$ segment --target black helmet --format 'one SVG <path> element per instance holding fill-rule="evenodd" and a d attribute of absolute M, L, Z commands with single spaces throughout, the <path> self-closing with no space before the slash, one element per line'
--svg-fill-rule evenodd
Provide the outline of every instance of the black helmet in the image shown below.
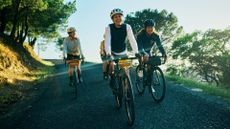
<path fill-rule="evenodd" d="M 151 19 L 147 19 L 144 23 L 145 29 L 147 26 L 151 26 L 154 27 L 155 26 L 155 22 Z"/>

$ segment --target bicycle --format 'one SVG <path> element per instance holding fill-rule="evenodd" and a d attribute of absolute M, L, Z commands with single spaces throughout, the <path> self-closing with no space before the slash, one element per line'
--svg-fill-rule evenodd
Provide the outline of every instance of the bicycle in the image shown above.
<path fill-rule="evenodd" d="M 146 87 L 149 87 L 149 91 L 151 94 L 154 100 L 159 103 L 160 102 L 164 99 L 166 90 L 166 84 L 164 75 L 159 65 L 165 64 L 165 59 L 162 64 L 162 57 L 160 56 L 153 56 L 149 58 L 149 62 L 148 60 L 147 62 L 142 64 L 142 63 L 137 66 L 135 71 L 136 73 L 136 87 L 139 94 L 139 95 L 143 95 L 145 91 Z M 148 71 L 149 70 L 151 71 Z"/>
<path fill-rule="evenodd" d="M 116 105 L 116 106 L 118 110 L 122 107 L 122 103 L 124 100 L 126 112 L 128 119 L 128 123 L 131 127 L 134 123 L 135 119 L 134 99 L 133 93 L 132 84 L 130 79 L 129 70 L 131 66 L 131 60 L 136 59 L 137 59 L 136 57 L 120 56 L 119 58 L 119 56 L 115 59 L 113 59 L 111 60 L 115 62 L 114 75 L 114 83 L 115 89 L 113 92 L 115 97 Z"/>
<path fill-rule="evenodd" d="M 77 98 L 78 94 L 78 85 L 79 83 L 77 70 L 76 66 L 75 66 L 73 70 L 73 81 L 72 79 L 75 93 L 75 98 Z M 65 62 L 65 67 L 66 66 L 66 62 L 67 64 L 68 62 L 68 65 L 72 64 L 76 64 L 77 65 L 79 62 L 79 60 L 83 60 L 83 58 L 79 58 L 81 59 L 74 59 L 68 60 L 69 61 L 67 62 L 65 61 L 68 61 L 65 59 L 64 58 Z"/>

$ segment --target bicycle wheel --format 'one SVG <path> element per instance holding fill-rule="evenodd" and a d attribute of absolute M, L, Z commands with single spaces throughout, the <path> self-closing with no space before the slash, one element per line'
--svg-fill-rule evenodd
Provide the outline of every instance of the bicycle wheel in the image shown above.
<path fill-rule="evenodd" d="M 114 92 L 115 100 L 116 104 L 116 108 L 119 110 L 122 106 L 122 99 L 123 91 L 120 81 L 121 80 L 117 77 L 115 77 L 115 81 L 114 81 L 116 89 L 116 92 Z"/>
<path fill-rule="evenodd" d="M 142 95 L 143 94 L 145 89 L 144 82 L 144 73 L 143 68 L 142 70 L 140 65 L 139 64 L 136 68 L 136 73 L 135 77 L 136 81 L 135 84 L 139 95 Z"/>
<path fill-rule="evenodd" d="M 77 78 L 76 69 L 74 67 L 73 76 L 73 82 L 74 86 L 75 98 L 77 98 L 78 94 L 77 80 Z"/>
<path fill-rule="evenodd" d="M 134 104 L 134 100 L 132 88 L 130 80 L 128 76 L 127 76 L 123 79 L 123 83 L 125 88 L 124 87 L 125 91 L 125 107 L 128 119 L 128 123 L 131 127 L 134 123 L 135 119 L 135 113 Z"/>
<path fill-rule="evenodd" d="M 166 90 L 166 85 L 164 75 L 162 71 L 159 67 L 154 67 L 153 70 L 151 85 L 149 88 L 151 89 L 149 89 L 151 93 L 153 98 L 156 102 L 160 102 L 164 99 Z"/>

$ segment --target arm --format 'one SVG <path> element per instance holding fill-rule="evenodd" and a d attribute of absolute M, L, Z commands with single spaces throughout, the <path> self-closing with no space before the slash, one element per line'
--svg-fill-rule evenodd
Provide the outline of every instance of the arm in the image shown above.
<path fill-rule="evenodd" d="M 67 54 L 67 39 L 65 38 L 63 42 L 63 58 L 65 58 Z"/>
<path fill-rule="evenodd" d="M 162 55 L 166 55 L 166 53 L 162 45 L 160 40 L 160 36 L 158 35 L 157 34 L 155 40 L 156 38 L 156 42 L 157 46 L 160 51 Z"/>
<path fill-rule="evenodd" d="M 138 53 L 138 48 L 137 43 L 134 36 L 131 26 L 127 24 L 127 35 L 128 39 L 133 51 L 136 53 Z"/>
<path fill-rule="evenodd" d="M 82 57 L 83 59 L 84 57 L 81 46 L 80 39 L 78 37 L 78 43 L 80 51 L 80 53 Z"/>
<path fill-rule="evenodd" d="M 111 40 L 110 27 L 108 27 L 110 26 L 106 27 L 105 34 L 105 50 L 106 54 L 112 55 L 111 54 Z"/>
<path fill-rule="evenodd" d="M 142 39 L 141 36 L 141 34 L 138 34 L 137 36 L 137 40 L 138 48 L 139 52 L 144 52 Z"/>
<path fill-rule="evenodd" d="M 104 53 L 105 47 L 104 49 L 105 44 L 104 46 L 105 42 L 104 44 L 105 41 L 103 40 L 100 44 L 100 55 L 106 54 Z"/>

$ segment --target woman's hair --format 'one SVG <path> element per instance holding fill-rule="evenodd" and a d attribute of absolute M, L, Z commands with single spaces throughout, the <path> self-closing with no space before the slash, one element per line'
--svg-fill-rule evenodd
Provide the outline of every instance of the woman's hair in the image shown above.
<path fill-rule="evenodd" d="M 143 28 L 138 31 L 137 35 L 141 34 L 146 33 L 146 28 Z M 159 35 L 159 33 L 155 30 L 157 29 L 153 28 L 153 33 L 151 34 Z"/>

